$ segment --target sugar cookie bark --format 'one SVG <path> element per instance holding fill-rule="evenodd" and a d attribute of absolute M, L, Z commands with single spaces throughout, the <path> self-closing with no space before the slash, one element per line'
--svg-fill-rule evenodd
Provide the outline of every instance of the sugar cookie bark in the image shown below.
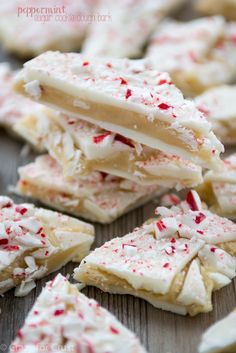
<path fill-rule="evenodd" d="M 79 261 L 88 254 L 89 250 L 94 238 L 94 230 L 93 226 L 86 223 L 59 213 L 35 207 L 31 204 L 14 204 L 12 200 L 5 196 L 0 196 L 0 271 L 0 295 L 13 287 L 17 287 L 15 293 L 16 295 L 21 296 L 26 295 L 31 289 L 35 287 L 35 280 L 41 278 L 58 269 L 74 258 Z"/>
<path fill-rule="evenodd" d="M 185 201 L 171 208 L 160 207 L 156 210 L 159 217 L 151 220 L 124 237 L 113 239 L 91 253 L 82 261 L 80 266 L 75 271 L 75 279 L 87 284 L 96 286 L 107 292 L 125 294 L 131 294 L 147 300 L 156 307 L 184 315 L 188 314 L 193 315 L 212 310 L 212 292 L 230 283 L 235 274 L 236 268 L 236 225 L 231 221 L 216 215 L 204 208 L 198 195 L 195 191 L 190 191 Z"/>
<path fill-rule="evenodd" d="M 164 193 L 166 189 L 162 187 L 152 186 L 142 186 L 130 181 L 104 173 L 95 171 L 84 177 L 77 177 L 70 180 L 65 180 L 62 170 L 55 160 L 48 156 L 39 156 L 35 162 L 19 168 L 20 179 L 17 185 L 17 191 L 21 194 L 32 197 L 56 209 L 67 212 L 76 216 L 80 216 L 86 219 L 103 223 L 110 223 L 120 216 L 133 209 Z"/>
<path fill-rule="evenodd" d="M 15 339 L 11 345 L 10 352 L 18 352 L 22 353 L 31 351 L 38 353 L 42 351 L 69 351 L 72 353 L 85 352 L 102 353 L 106 352 L 113 353 L 146 353 L 138 338 L 115 318 L 110 312 L 103 308 L 94 300 L 87 297 L 78 291 L 76 285 L 72 284 L 62 275 L 58 274 L 54 279 L 46 284 L 27 317 L 23 326 L 18 332 Z"/>
<path fill-rule="evenodd" d="M 24 57 L 33 57 L 47 50 L 60 50 L 65 51 L 78 50 L 84 38 L 93 11 L 93 7 L 97 1 L 93 0 L 82 0 L 78 1 L 68 0 L 53 0 L 49 2 L 42 0 L 37 0 L 37 4 L 33 1 L 26 1 L 20 4 L 17 0 L 12 0 L 8 2 L 1 1 L 0 6 L 0 42 L 5 49 L 18 55 Z"/>
<path fill-rule="evenodd" d="M 192 187 L 202 183 L 202 172 L 200 167 L 179 157 L 165 154 L 161 152 L 135 142 L 125 137 L 100 128 L 83 120 L 47 109 L 44 118 L 28 117 L 20 121 L 15 127 L 16 132 L 24 136 L 30 141 L 35 140 L 34 145 L 37 145 L 37 141 L 42 144 L 52 157 L 56 159 L 63 169 L 64 178 L 69 179 L 86 175 L 94 171 L 100 171 L 120 177 L 126 178 L 142 185 L 156 185 L 181 188 L 186 187 Z"/>
<path fill-rule="evenodd" d="M 183 92 L 187 96 L 195 96 L 207 89 L 225 83 L 230 83 L 235 79 L 236 75 L 235 65 L 236 51 L 235 37 L 236 33 L 236 27 L 234 23 L 227 24 L 221 16 L 198 19 L 187 22 L 178 22 L 171 20 L 166 21 L 158 27 L 156 32 L 153 37 L 147 52 L 147 57 L 153 61 L 153 65 L 156 69 L 169 72 L 174 82 Z M 186 33 L 190 33 L 192 40 L 188 42 Z"/>
<path fill-rule="evenodd" d="M 223 18 L 219 16 L 197 19 L 187 22 L 180 22 L 169 19 L 164 21 L 159 25 L 150 42 L 147 52 L 147 57 L 153 58 L 155 60 L 154 64 L 158 70 L 163 71 L 171 72 L 182 69 L 183 70 L 186 66 L 190 66 L 199 61 L 208 54 L 210 50 L 214 47 L 220 36 L 223 37 L 224 33 L 225 22 Z M 189 39 L 191 36 L 191 42 Z"/>
<path fill-rule="evenodd" d="M 209 206 L 213 211 L 220 215 L 222 215 L 231 219 L 236 219 L 236 154 L 232 154 L 232 155 L 224 160 L 224 166 L 221 171 L 217 172 L 210 172 L 205 174 L 204 178 L 204 182 L 198 189 L 203 199 Z"/>
<path fill-rule="evenodd" d="M 234 353 L 236 350 L 236 308 L 233 312 L 223 319 L 219 321 L 214 324 L 209 328 L 207 330 L 203 335 L 201 341 L 198 352 L 201 353 Z"/>
<path fill-rule="evenodd" d="M 236 20 L 236 1 L 234 0 L 216 0 L 218 1 L 210 0 L 196 0 L 196 9 L 203 14 L 207 15 L 211 15 L 220 14 L 227 18 L 229 20 Z"/>
<path fill-rule="evenodd" d="M 14 124 L 25 117 L 33 116 L 38 118 L 42 116 L 43 112 L 41 109 L 41 105 L 26 98 L 21 95 L 15 93 L 12 87 L 15 74 L 7 63 L 2 63 L 0 66 L 0 126 L 6 128 L 8 131 L 13 132 Z"/>
<path fill-rule="evenodd" d="M 109 15 L 106 21 L 94 21 L 90 26 L 84 43 L 82 48 L 82 52 L 91 56 L 115 57 L 119 58 L 126 57 L 140 57 L 144 46 L 147 40 L 157 25 L 164 16 L 168 15 L 185 2 L 185 0 L 167 0 L 163 1 L 149 0 L 138 0 L 134 1 L 124 0 L 117 1 L 101 0 L 97 9 L 97 13 L 108 13 Z"/>
<path fill-rule="evenodd" d="M 197 97 L 196 96 L 195 102 L 198 109 L 202 111 L 212 123 L 213 129 L 217 137 L 225 144 L 236 144 L 236 103 L 235 99 L 236 95 L 236 86 L 234 85 L 230 86 L 224 85 L 209 90 Z"/>
<path fill-rule="evenodd" d="M 209 168 L 219 166 L 219 155 L 223 148 L 211 130 L 211 126 L 202 113 L 198 111 L 193 103 L 184 99 L 182 94 L 171 82 L 169 76 L 148 68 L 148 63 L 142 60 L 114 59 L 110 60 L 100 59 L 87 60 L 83 55 L 74 53 L 64 54 L 57 52 L 48 52 L 26 63 L 16 82 L 16 90 L 40 102 L 52 105 L 61 110 L 79 115 L 83 119 L 110 131 L 120 134 L 137 142 L 162 151 L 166 153 L 177 155 Z"/>

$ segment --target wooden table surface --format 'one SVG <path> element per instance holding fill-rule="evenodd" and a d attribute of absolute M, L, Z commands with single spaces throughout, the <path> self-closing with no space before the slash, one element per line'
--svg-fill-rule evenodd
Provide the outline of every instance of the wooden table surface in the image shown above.
<path fill-rule="evenodd" d="M 150 353 L 196 353 L 201 334 L 211 324 L 227 315 L 236 305 L 236 281 L 230 285 L 215 293 L 213 297 L 214 308 L 211 313 L 199 315 L 193 318 L 189 317 L 183 317 L 157 309 L 152 306 L 143 300 L 131 296 L 119 295 L 110 295 L 92 287 L 86 288 L 82 291 L 88 296 L 94 298 L 103 306 L 109 310 L 124 324 L 139 336 L 143 344 Z M 52 278 L 56 274 L 53 274 L 37 282 L 37 286 L 30 294 L 23 298 L 15 298 L 13 289 L 6 293 L 0 300 L 0 352 L 6 352 L 17 331 L 22 325 L 27 314 L 46 281 Z M 35 157 L 31 154 L 25 154 L 23 147 L 25 144 L 8 135 L 4 130 L 0 130 L 0 194 L 5 195 L 10 195 L 17 202 L 25 199 L 9 194 L 9 185 L 15 185 L 17 178 L 17 167 L 25 164 Z M 95 224 L 96 230 L 96 240 L 93 248 L 101 245 L 106 241 L 116 236 L 121 236 L 130 231 L 152 215 L 155 207 L 155 203 L 150 203 L 129 213 L 110 225 L 106 226 Z M 14 68 L 22 64 L 14 58 L 8 56 L 2 52 L 0 56 L 0 61 L 10 61 Z M 64 274 L 71 274 L 75 265 L 71 263 L 62 268 L 60 272 Z M 189 10 L 185 9 L 178 18 L 189 17 Z"/>

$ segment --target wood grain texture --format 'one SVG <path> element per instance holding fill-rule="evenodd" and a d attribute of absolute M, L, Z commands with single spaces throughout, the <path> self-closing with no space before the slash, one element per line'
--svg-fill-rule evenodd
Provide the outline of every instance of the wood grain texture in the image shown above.
<path fill-rule="evenodd" d="M 236 305 L 236 281 L 230 285 L 214 294 L 214 309 L 211 313 L 199 315 L 193 318 L 189 317 L 183 317 L 159 310 L 142 300 L 130 296 L 110 295 L 92 287 L 83 289 L 83 292 L 90 297 L 94 298 L 103 306 L 116 315 L 119 320 L 132 330 L 136 332 L 147 349 L 151 353 L 197 353 L 197 348 L 202 332 L 214 322 L 226 316 Z M 37 286 L 26 298 L 18 298 L 14 297 L 13 290 L 5 294 L 3 298 L 0 298 L 0 352 L 5 353 L 7 350 L 17 331 L 22 325 L 27 314 L 45 283 L 56 274 L 53 274 L 44 279 L 37 282 Z M 25 156 L 22 152 L 23 143 L 15 139 L 2 130 L 0 130 L 0 194 L 5 195 L 9 195 L 8 187 L 15 184 L 17 179 L 17 167 L 24 164 L 33 159 L 33 154 Z M 96 240 L 94 247 L 99 246 L 108 240 L 116 236 L 121 236 L 130 231 L 152 215 L 155 207 L 155 203 L 150 203 L 122 217 L 111 225 L 105 226 L 96 224 Z M 10 61 L 14 68 L 22 64 L 14 58 L 9 56 L 2 52 L 0 55 L 0 61 Z M 194 17 L 194 13 L 186 9 L 177 17 L 183 19 Z M 70 263 L 60 271 L 64 274 L 71 274 L 75 265 Z M 25 200 L 19 197 L 13 196 L 14 200 L 18 202 Z"/>

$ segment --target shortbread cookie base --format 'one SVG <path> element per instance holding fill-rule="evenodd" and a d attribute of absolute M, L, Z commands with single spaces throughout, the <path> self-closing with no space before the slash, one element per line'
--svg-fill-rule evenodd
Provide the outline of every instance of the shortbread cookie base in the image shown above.
<path fill-rule="evenodd" d="M 231 20 L 236 20 L 236 2 L 233 0 L 217 0 L 217 2 L 213 0 L 197 0 L 196 5 L 196 9 L 200 12 L 205 15 L 212 15 L 219 14 L 223 15 L 226 19 Z"/>
<path fill-rule="evenodd" d="M 138 290 L 134 288 L 126 281 L 115 275 L 97 268 L 92 267 L 88 265 L 89 266 L 81 266 L 77 273 L 75 269 L 75 279 L 81 282 L 97 287 L 106 292 L 117 294 L 128 294 L 136 296 L 147 301 L 155 307 L 160 309 L 182 315 L 191 314 L 189 315 L 194 316 L 201 312 L 208 312 L 212 310 L 211 299 L 210 301 L 213 284 L 208 278 L 206 282 L 208 287 L 207 293 L 208 297 L 207 306 L 191 306 L 187 307 L 178 303 L 177 298 L 180 293 L 188 268 L 176 277 L 169 294 L 163 295 L 148 291 L 144 289 L 142 290 Z"/>

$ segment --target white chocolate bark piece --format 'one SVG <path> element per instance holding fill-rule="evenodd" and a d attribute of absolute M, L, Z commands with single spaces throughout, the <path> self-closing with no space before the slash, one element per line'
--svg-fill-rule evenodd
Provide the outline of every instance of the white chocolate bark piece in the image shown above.
<path fill-rule="evenodd" d="M 218 216 L 203 208 L 200 198 L 195 191 L 190 191 L 185 201 L 169 209 L 164 207 L 158 207 L 156 211 L 159 216 L 157 219 L 152 219 L 126 236 L 113 239 L 91 253 L 82 261 L 79 267 L 75 269 L 75 279 L 87 284 L 96 286 L 107 292 L 125 294 L 131 294 L 147 300 L 156 307 L 184 315 L 188 314 L 193 315 L 212 310 L 212 292 L 229 283 L 236 274 L 236 226 L 232 221 Z"/>
<path fill-rule="evenodd" d="M 25 64 L 24 68 L 17 78 L 15 88 L 20 92 L 34 99 L 34 95 L 30 93 L 29 85 L 34 81 L 38 81 L 41 89 L 41 94 L 37 101 L 52 105 L 58 109 L 78 115 L 83 119 L 110 131 L 120 134 L 137 142 L 162 151 L 165 153 L 177 155 L 183 158 L 188 159 L 207 168 L 220 166 L 219 155 L 223 148 L 211 130 L 211 126 L 202 113 L 197 110 L 193 102 L 184 99 L 182 94 L 172 83 L 168 75 L 148 68 L 148 62 L 144 60 L 112 59 L 96 59 L 88 60 L 80 54 L 73 53 L 65 54 L 57 52 L 47 52 Z"/>
<path fill-rule="evenodd" d="M 236 144 L 236 99 L 235 101 L 236 93 L 236 85 L 229 86 L 225 85 L 223 86 L 216 87 L 204 92 L 201 96 L 196 97 L 195 102 L 199 110 L 203 112 L 211 122 L 216 136 L 220 139 L 222 143 L 227 144 Z"/>
<path fill-rule="evenodd" d="M 235 41 L 236 31 L 236 27 L 234 23 L 226 23 L 221 16 L 211 17 L 198 19 L 182 23 L 171 20 L 165 21 L 162 25 L 158 27 L 148 48 L 147 57 L 154 63 L 152 64 L 157 70 L 168 71 L 175 84 L 181 89 L 186 96 L 195 96 L 207 89 L 218 85 L 233 82 L 236 76 L 235 64 L 236 56 L 236 46 Z M 190 42 L 186 33 L 190 33 L 192 38 Z"/>
<path fill-rule="evenodd" d="M 62 166 L 64 177 L 68 179 L 79 177 L 97 170 L 113 175 L 126 178 L 142 185 L 156 185 L 181 188 L 186 187 L 192 187 L 202 183 L 202 171 L 200 167 L 179 157 L 171 155 L 167 155 L 161 152 L 135 142 L 125 137 L 100 128 L 83 120 L 68 115 L 47 110 L 44 118 L 28 117 L 22 120 L 14 127 L 17 133 L 20 134 L 30 141 L 35 140 L 34 145 L 41 143 L 49 153 Z"/>
<path fill-rule="evenodd" d="M 32 352 L 38 353 L 43 350 L 56 352 L 63 351 L 69 351 L 72 353 L 84 352 L 99 353 L 109 352 L 110 353 L 146 353 L 138 338 L 115 318 L 112 314 L 102 307 L 94 300 L 87 297 L 78 291 L 77 286 L 71 283 L 59 273 L 54 279 L 46 284 L 28 315 L 22 328 L 19 330 L 15 339 L 11 345 L 10 352 L 18 351 L 20 353 Z"/>
<path fill-rule="evenodd" d="M 234 353 L 236 350 L 236 309 L 233 312 L 223 319 L 217 322 L 207 329 L 207 331 L 203 334 L 200 345 L 198 351 L 200 353 Z"/>
<path fill-rule="evenodd" d="M 221 171 L 215 172 L 209 172 L 205 174 L 204 179 L 204 183 L 198 188 L 201 195 L 204 200 L 213 211 L 220 215 L 222 215 L 231 219 L 236 219 L 236 154 L 233 154 L 224 160 L 224 166 Z"/>
<path fill-rule="evenodd" d="M 196 19 L 188 22 L 179 22 L 169 19 L 161 23 L 158 27 L 150 42 L 147 52 L 147 57 L 153 58 L 155 60 L 154 64 L 157 69 L 161 71 L 166 71 L 170 73 L 177 70 L 183 69 L 187 66 L 191 66 L 204 58 L 215 45 L 219 38 L 223 36 L 224 32 L 225 23 L 223 18 L 219 16 L 213 17 Z"/>
<path fill-rule="evenodd" d="M 44 209 L 38 208 L 31 204 L 16 204 L 9 198 L 5 196 L 0 196 L 0 295 L 13 287 L 17 287 L 15 294 L 19 296 L 26 295 L 35 285 L 34 280 L 41 278 L 60 268 L 68 262 L 75 258 L 79 261 L 88 254 L 91 245 L 94 239 L 94 229 L 92 225 L 86 223 L 62 214 Z"/>
<path fill-rule="evenodd" d="M 130 181 L 104 173 L 95 171 L 84 177 L 77 177 L 70 180 L 65 180 L 62 170 L 55 160 L 48 156 L 39 156 L 35 162 L 19 168 L 20 179 L 17 186 L 17 191 L 22 194 L 40 200 L 41 202 L 59 210 L 67 212 L 76 216 L 80 216 L 86 219 L 102 223 L 110 223 L 120 216 L 165 192 L 165 188 L 154 186 L 142 186 Z"/>
<path fill-rule="evenodd" d="M 15 74 L 7 63 L 1 63 L 0 66 L 0 126 L 5 128 L 11 132 L 13 132 L 14 125 L 19 121 L 25 117 L 29 117 L 31 116 L 39 118 L 44 114 L 41 105 L 18 94 L 14 92 L 12 87 Z M 37 148 L 40 148 L 39 144 Z"/>
<path fill-rule="evenodd" d="M 78 1 L 68 0 L 53 0 L 49 2 L 44 0 L 37 0 L 37 4 L 30 0 L 23 1 L 20 6 L 18 0 L 12 0 L 8 2 L 1 1 L 0 6 L 0 42 L 5 49 L 18 55 L 24 57 L 33 57 L 47 50 L 60 50 L 65 51 L 78 50 L 84 38 L 89 22 L 88 17 L 92 15 L 93 10 L 96 0 L 82 0 Z"/>
<path fill-rule="evenodd" d="M 84 43 L 82 48 L 82 52 L 89 56 L 115 57 L 119 58 L 126 57 L 137 57 L 141 55 L 145 43 L 157 25 L 163 17 L 167 15 L 185 2 L 185 0 L 167 0 L 163 1 L 157 0 L 137 0 L 133 1 L 127 0 L 112 1 L 106 0 L 101 0 L 97 10 L 100 14 L 104 12 L 109 13 L 110 18 L 102 23 L 98 21 L 94 21 L 90 26 Z"/>
<path fill-rule="evenodd" d="M 218 1 L 212 0 L 196 0 L 196 9 L 200 12 L 205 15 L 212 15 L 219 14 L 223 15 L 226 19 L 231 20 L 236 20 L 236 0 L 216 0 Z"/>

